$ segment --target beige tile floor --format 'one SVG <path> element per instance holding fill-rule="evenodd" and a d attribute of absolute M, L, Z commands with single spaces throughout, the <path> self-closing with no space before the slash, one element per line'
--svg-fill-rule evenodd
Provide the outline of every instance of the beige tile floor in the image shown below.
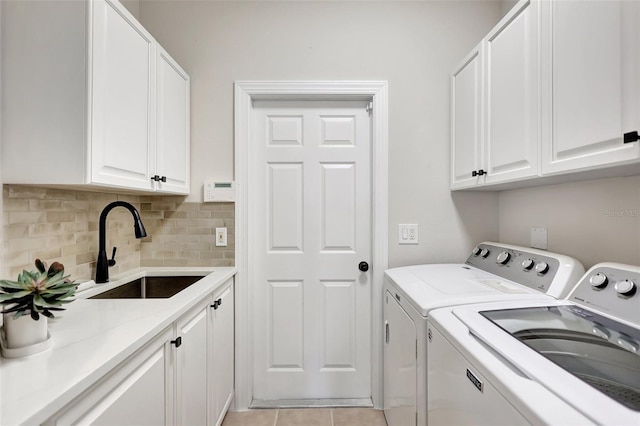
<path fill-rule="evenodd" d="M 302 409 L 261 409 L 242 412 L 228 412 L 221 426 L 387 426 L 383 411 L 370 408 L 304 408 Z"/>

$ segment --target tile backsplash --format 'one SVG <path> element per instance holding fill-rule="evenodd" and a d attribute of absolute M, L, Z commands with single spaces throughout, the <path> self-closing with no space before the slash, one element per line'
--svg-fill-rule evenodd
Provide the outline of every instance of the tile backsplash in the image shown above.
<path fill-rule="evenodd" d="M 74 280 L 83 281 L 94 277 L 98 246 L 98 224 L 100 213 L 105 206 L 112 201 L 121 200 L 131 203 L 138 209 L 148 234 L 144 239 L 136 239 L 133 233 L 133 221 L 127 209 L 117 208 L 111 211 L 107 219 L 107 256 L 111 256 L 112 247 L 117 246 L 116 265 L 109 270 L 111 275 L 141 266 L 232 266 L 234 262 L 235 207 L 233 203 L 199 203 L 185 202 L 183 196 L 150 196 L 45 188 L 17 185 L 3 185 L 3 217 L 4 233 L 2 278 L 15 279 L 23 269 L 34 269 L 33 262 L 37 257 L 48 262 L 58 261 L 64 264 L 66 271 Z M 228 234 L 228 247 L 215 247 L 215 227 L 226 227 Z"/>

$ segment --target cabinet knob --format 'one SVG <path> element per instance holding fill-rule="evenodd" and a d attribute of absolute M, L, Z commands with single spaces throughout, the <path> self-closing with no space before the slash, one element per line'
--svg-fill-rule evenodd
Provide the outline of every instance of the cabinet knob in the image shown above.
<path fill-rule="evenodd" d="M 176 348 L 180 347 L 182 343 L 182 341 L 181 337 L 177 337 L 176 339 L 171 341 L 170 343 L 173 345 L 175 345 Z"/>
<path fill-rule="evenodd" d="M 486 174 L 486 173 L 487 172 L 482 169 L 478 170 L 475 170 L 471 173 L 473 177 L 480 176 L 482 176 Z"/>
<path fill-rule="evenodd" d="M 209 306 L 211 307 L 215 310 L 217 310 L 219 306 L 221 306 L 222 303 L 222 299 L 220 298 L 216 300 L 215 300 L 213 304 Z"/>

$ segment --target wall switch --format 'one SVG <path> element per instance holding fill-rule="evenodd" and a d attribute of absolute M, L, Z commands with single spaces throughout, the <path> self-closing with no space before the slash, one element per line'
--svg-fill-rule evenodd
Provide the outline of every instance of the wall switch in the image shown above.
<path fill-rule="evenodd" d="M 531 227 L 531 247 L 534 248 L 546 250 L 548 246 L 547 243 L 547 228 L 541 227 Z"/>
<path fill-rule="evenodd" d="M 418 238 L 418 224 L 399 224 L 399 244 L 418 244 L 419 239 Z"/>
<path fill-rule="evenodd" d="M 227 228 L 215 228 L 216 244 L 216 246 L 221 247 L 219 246 L 226 247 L 227 245 Z"/>

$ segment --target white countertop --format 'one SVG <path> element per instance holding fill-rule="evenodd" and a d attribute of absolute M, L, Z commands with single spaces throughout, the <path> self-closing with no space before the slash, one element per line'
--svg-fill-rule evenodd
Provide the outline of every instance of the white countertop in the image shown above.
<path fill-rule="evenodd" d="M 4 426 L 20 424 L 40 424 L 46 420 L 86 390 L 96 381 L 123 361 L 236 273 L 236 269 L 231 267 L 209 268 L 142 268 L 112 277 L 110 283 L 97 285 L 101 291 L 144 276 L 205 275 L 205 277 L 174 296 L 166 299 L 85 299 L 99 292 L 94 288 L 80 292 L 73 303 L 67 305 L 67 309 L 55 314 L 57 318 L 49 319 L 49 331 L 53 340 L 53 347 L 43 352 L 21 358 L 10 359 L 0 358 L 0 424 Z"/>

